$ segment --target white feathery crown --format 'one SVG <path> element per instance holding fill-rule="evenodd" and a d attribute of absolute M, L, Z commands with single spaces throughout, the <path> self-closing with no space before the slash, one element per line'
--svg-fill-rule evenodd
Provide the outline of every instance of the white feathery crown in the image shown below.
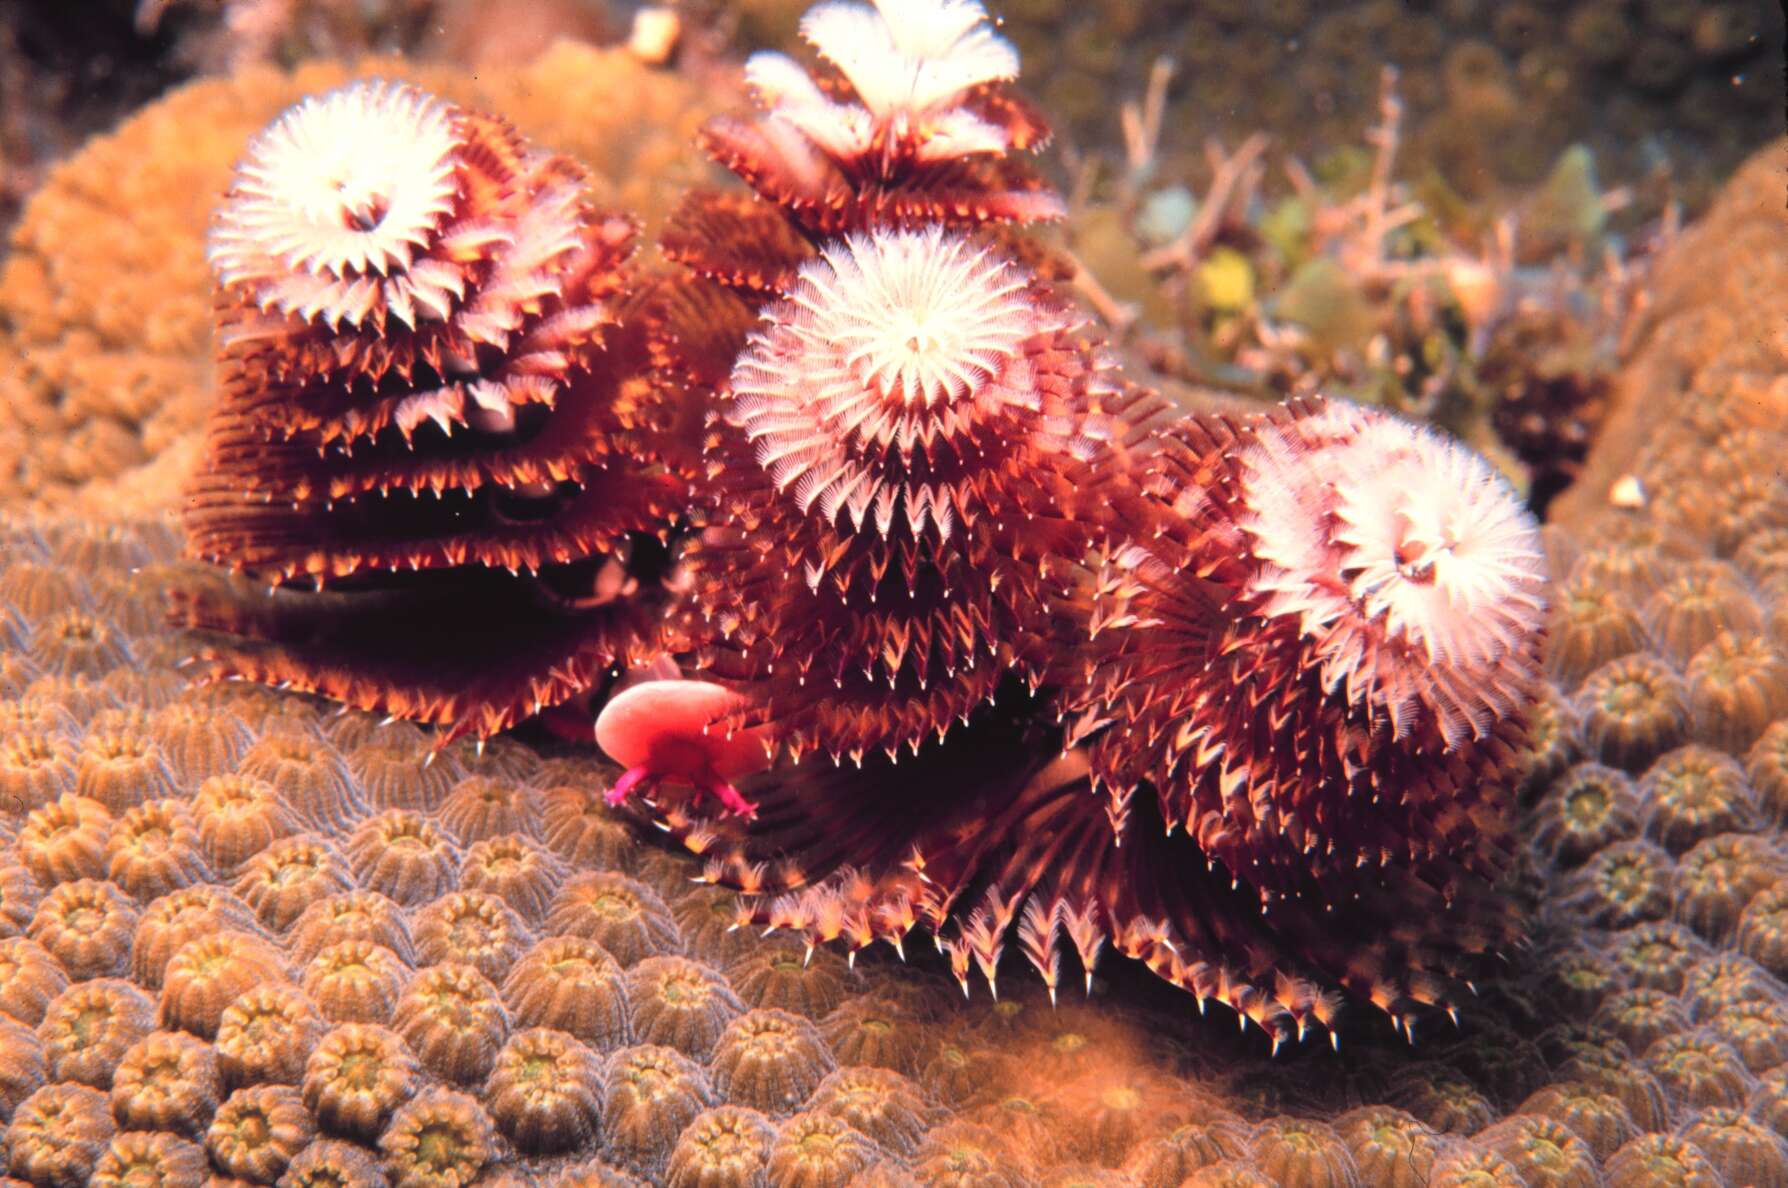
<path fill-rule="evenodd" d="M 985 9 L 975 0 L 876 0 L 874 9 L 850 0 L 830 0 L 811 9 L 801 21 L 801 35 L 846 76 L 865 107 L 879 118 L 898 112 L 922 112 L 951 101 L 977 85 L 1017 78 L 1020 65 L 1015 47 L 989 29 Z"/>
<path fill-rule="evenodd" d="M 835 334 L 846 365 L 865 388 L 907 408 L 919 402 L 928 407 L 971 393 L 1013 355 L 1030 328 L 1016 295 L 1025 289 L 1024 275 L 996 257 L 934 227 L 925 231 L 873 237 L 854 236 L 823 251 L 828 269 L 805 268 L 791 300 L 807 309 L 817 325 Z"/>
<path fill-rule="evenodd" d="M 224 272 L 238 247 L 253 247 L 278 258 L 294 271 L 324 272 L 338 277 L 371 272 L 382 274 L 407 266 L 415 249 L 427 245 L 439 220 L 452 209 L 456 188 L 454 161 L 460 138 L 449 105 L 409 85 L 373 79 L 307 98 L 289 110 L 252 141 L 209 252 L 214 265 Z"/>
<path fill-rule="evenodd" d="M 456 164 L 461 135 L 453 106 L 413 86 L 369 79 L 297 103 L 251 142 L 211 232 L 206 257 L 223 286 L 248 290 L 262 307 L 324 321 L 359 323 L 376 308 L 389 308 L 407 321 L 444 317 L 464 292 L 461 271 L 441 261 L 415 258 L 436 240 L 457 199 Z"/>
<path fill-rule="evenodd" d="M 979 153 L 1000 153 L 1010 146 L 1007 133 L 956 104 L 973 87 L 1015 79 L 1019 71 L 1018 54 L 1011 44 L 991 31 L 985 9 L 975 0 L 875 0 L 874 8 L 851 0 L 829 0 L 810 9 L 801 22 L 802 36 L 849 81 L 860 103 L 840 103 L 830 99 L 799 65 L 781 53 L 760 52 L 747 61 L 746 80 L 775 118 L 788 122 L 834 158 L 849 159 L 869 153 L 878 134 L 889 130 L 904 138 L 922 118 L 926 131 L 913 142 L 920 160 L 941 160 Z"/>
<path fill-rule="evenodd" d="M 1508 485 L 1481 456 L 1453 440 L 1383 413 L 1332 402 L 1320 412 L 1291 425 L 1268 425 L 1244 454 L 1244 519 L 1262 568 L 1257 584 L 1267 614 L 1296 616 L 1302 634 L 1315 642 L 1326 688 L 1344 687 L 1349 700 L 1382 707 L 1400 735 L 1418 707 L 1428 707 L 1449 746 L 1484 732 L 1523 702 L 1531 641 L 1544 623 L 1546 572 L 1537 527 Z"/>
<path fill-rule="evenodd" d="M 1023 343 L 1038 332 L 1067 327 L 1063 317 L 1033 301 L 1023 269 L 964 237 L 933 227 L 918 231 L 877 232 L 830 243 L 802 269 L 788 297 L 767 312 L 768 325 L 754 335 L 732 372 L 729 418 L 756 446 L 757 458 L 780 490 L 792 491 L 802 507 L 832 521 L 842 509 L 859 529 L 869 518 L 886 534 L 899 507 L 917 533 L 928 521 L 944 536 L 953 521 L 973 516 L 960 485 L 905 482 L 904 473 L 916 453 L 957 441 L 991 419 L 1040 406 Z"/>

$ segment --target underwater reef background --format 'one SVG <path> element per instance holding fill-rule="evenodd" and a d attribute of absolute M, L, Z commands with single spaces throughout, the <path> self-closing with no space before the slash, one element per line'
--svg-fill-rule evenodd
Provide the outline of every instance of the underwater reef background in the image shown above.
<path fill-rule="evenodd" d="M 1419 155 L 1471 199 L 1539 180 L 1565 146 L 1586 141 L 1606 168 L 1624 179 L 1667 174 L 1701 206 L 1751 149 L 1780 126 L 1781 8 L 1759 0 L 1354 0 L 1326 5 L 1300 0 L 1156 0 L 1150 4 L 1019 0 L 1004 7 L 1003 25 L 1069 145 L 1086 154 L 1121 137 L 1114 98 L 1136 89 L 1158 55 L 1181 64 L 1171 88 L 1170 155 L 1193 156 L 1210 133 L 1236 140 L 1265 127 L 1308 156 L 1353 142 L 1368 121 L 1381 65 L 1402 69 Z M 174 81 L 263 63 L 289 65 L 305 57 L 400 52 L 482 68 L 523 63 L 557 35 L 605 44 L 626 38 L 634 4 L 616 0 L 103 0 L 72 6 L 8 0 L 0 6 L 0 54 L 13 111 L 0 125 L 0 155 L 13 158 L 12 180 L 0 187 L 0 210 L 22 197 L 36 168 Z M 739 49 L 788 46 L 804 6 L 799 0 L 688 0 L 678 6 L 700 39 Z"/>
<path fill-rule="evenodd" d="M 858 960 L 733 930 L 732 897 L 694 884 L 689 861 L 643 844 L 591 794 L 618 774 L 592 754 L 504 740 L 430 756 L 425 732 L 248 685 L 191 686 L 178 667 L 191 647 L 163 624 L 162 591 L 182 544 L 167 518 L 212 393 L 203 227 L 246 137 L 294 99 L 355 75 L 400 74 L 457 101 L 505 113 L 526 133 L 591 165 L 599 195 L 654 218 L 704 168 L 687 146 L 702 118 L 738 100 L 720 81 L 649 67 L 628 51 L 562 43 L 531 64 L 477 71 L 392 61 L 253 68 L 181 89 L 52 169 L 23 211 L 0 269 L 0 1114 L 8 1183 L 583 1184 L 1699 1184 L 1788 1184 L 1788 478 L 1788 241 L 1781 141 L 1759 152 L 1651 264 L 1624 333 L 1593 450 L 1546 517 L 1556 588 L 1548 697 L 1525 787 L 1521 897 L 1533 915 L 1529 939 L 1459 1020 L 1405 1037 L 1363 1013 L 1343 1029 L 1340 1056 L 1317 1044 L 1281 1053 L 1109 962 L 1086 1002 L 1012 977 L 999 1001 L 963 999 L 935 961 Z M 1023 38 L 1082 18 L 1017 11 L 1010 25 L 1042 80 L 1087 37 Z"/>

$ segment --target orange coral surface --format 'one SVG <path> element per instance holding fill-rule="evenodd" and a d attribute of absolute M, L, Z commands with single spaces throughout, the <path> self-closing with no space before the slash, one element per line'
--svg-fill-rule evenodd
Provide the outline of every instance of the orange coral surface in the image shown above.
<path fill-rule="evenodd" d="M 1341 1023 L 1342 1059 L 1315 1045 L 1269 1062 L 1265 1042 L 1152 995 L 1120 965 L 1057 1009 L 1024 977 L 965 1003 L 928 955 L 910 969 L 877 951 L 859 962 L 734 930 L 730 897 L 691 884 L 689 864 L 635 840 L 600 803 L 612 768 L 510 741 L 431 753 L 426 733 L 243 685 L 189 687 L 175 667 L 188 645 L 159 623 L 158 600 L 180 542 L 172 529 L 99 513 L 123 488 L 76 497 L 76 474 L 30 480 L 29 494 L 92 500 L 90 517 L 41 519 L 9 494 L 0 527 L 0 1073 L 7 1171 L 29 1184 L 124 1183 L 129 1176 L 253 1183 L 848 1183 L 1354 1184 L 1788 1183 L 1788 855 L 1788 708 L 1779 700 L 1788 626 L 1788 492 L 1779 469 L 1788 417 L 1788 354 L 1778 314 L 1788 296 L 1777 148 L 1749 168 L 1655 277 L 1650 319 L 1624 371 L 1611 432 L 1554 532 L 1555 568 L 1567 577 L 1551 634 L 1575 645 L 1541 716 L 1527 783 L 1523 884 L 1536 909 L 1532 940 L 1450 1025 L 1405 1039 L 1374 1018 Z M 114 316 L 103 285 L 141 282 L 141 268 L 80 269 L 37 214 L 9 263 L 3 299 L 27 282 L 62 297 L 8 307 L 9 335 L 35 334 L 28 374 L 51 347 L 86 360 L 93 343 L 68 328 Z M 35 387 L 15 407 L 49 458 L 89 424 L 114 424 L 170 469 L 114 406 L 76 419 Z M 142 316 L 111 326 L 118 343 L 171 331 Z M 284 104 L 244 117 L 244 133 Z"/>

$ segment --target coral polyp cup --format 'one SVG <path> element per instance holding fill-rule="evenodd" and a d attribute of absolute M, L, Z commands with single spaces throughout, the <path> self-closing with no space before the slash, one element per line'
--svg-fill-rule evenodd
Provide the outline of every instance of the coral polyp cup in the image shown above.
<path fill-rule="evenodd" d="M 596 743 L 626 770 L 606 794 L 609 805 L 620 805 L 638 788 L 662 783 L 692 787 L 713 797 L 731 814 L 750 817 L 757 809 L 739 793 L 734 782 L 769 767 L 770 753 L 759 730 L 724 726 L 724 719 L 739 709 L 743 699 L 729 688 L 707 681 L 675 679 L 648 681 L 623 690 L 611 698 L 596 720 Z"/>

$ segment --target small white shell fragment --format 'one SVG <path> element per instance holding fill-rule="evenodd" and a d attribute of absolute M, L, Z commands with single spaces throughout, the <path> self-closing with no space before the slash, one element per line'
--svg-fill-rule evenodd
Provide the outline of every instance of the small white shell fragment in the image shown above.
<path fill-rule="evenodd" d="M 646 6 L 635 13 L 628 42 L 628 50 L 641 61 L 654 65 L 662 65 L 670 59 L 681 36 L 681 18 L 675 10 L 666 6 Z"/>
<path fill-rule="evenodd" d="M 1648 498 L 1642 482 L 1637 475 L 1627 473 L 1614 482 L 1609 490 L 1608 499 L 1611 506 L 1624 509 L 1639 509 L 1647 506 Z"/>

